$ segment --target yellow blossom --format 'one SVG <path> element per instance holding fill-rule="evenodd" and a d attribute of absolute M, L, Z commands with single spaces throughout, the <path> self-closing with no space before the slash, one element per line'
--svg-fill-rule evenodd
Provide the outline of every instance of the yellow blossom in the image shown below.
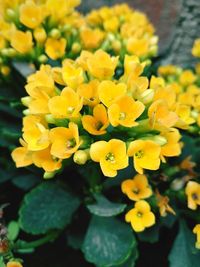
<path fill-rule="evenodd" d="M 181 136 L 178 130 L 174 128 L 170 128 L 169 130 L 161 133 L 161 137 L 162 135 L 167 141 L 167 143 L 161 147 L 161 156 L 171 157 L 180 155 L 181 151 L 181 143 L 180 145 L 179 141 L 181 137 Z"/>
<path fill-rule="evenodd" d="M 99 81 L 97 80 L 92 80 L 88 83 L 84 83 L 80 85 L 77 89 L 77 93 L 82 97 L 83 97 L 83 104 L 92 107 L 96 106 L 100 101 L 99 98 L 98 91 Z"/>
<path fill-rule="evenodd" d="M 120 23 L 118 18 L 115 16 L 116 17 L 112 17 L 105 20 L 103 24 L 104 28 L 107 32 L 117 32 L 119 26 L 119 22 Z"/>
<path fill-rule="evenodd" d="M 100 46 L 104 38 L 105 33 L 98 29 L 82 28 L 80 32 L 81 41 L 84 49 L 92 49 L 96 48 Z"/>
<path fill-rule="evenodd" d="M 43 19 L 43 12 L 42 7 L 36 4 L 32 1 L 26 1 L 26 2 L 21 5 L 20 4 L 19 15 L 19 19 L 22 24 L 32 29 L 33 29 L 40 25 Z"/>
<path fill-rule="evenodd" d="M 9 261 L 6 266 L 7 267 L 23 267 L 21 263 L 19 262 L 13 261 Z"/>
<path fill-rule="evenodd" d="M 193 229 L 193 233 L 197 235 L 197 240 L 195 244 L 195 247 L 198 249 L 200 249 L 200 224 L 197 224 Z"/>
<path fill-rule="evenodd" d="M 154 96 L 153 100 L 155 101 L 161 99 L 161 100 L 165 100 L 167 103 L 169 108 L 172 108 L 175 103 L 176 99 L 176 93 L 172 90 L 170 86 L 166 86 L 164 87 L 159 87 L 154 90 Z"/>
<path fill-rule="evenodd" d="M 178 116 L 178 121 L 177 121 L 175 126 L 182 129 L 187 129 L 189 125 L 194 123 L 195 121 L 195 120 L 191 115 L 191 107 L 187 105 L 184 105 L 177 103 L 175 111 Z"/>
<path fill-rule="evenodd" d="M 77 151 L 81 143 L 79 136 L 78 127 L 75 123 L 71 122 L 70 121 L 68 128 L 62 127 L 57 127 L 50 130 L 50 139 L 52 143 L 51 150 L 51 154 L 55 157 L 60 159 L 64 159 L 68 158 Z"/>
<path fill-rule="evenodd" d="M 44 172 L 53 172 L 60 169 L 62 167 L 61 160 L 51 155 L 51 148 L 49 147 L 47 148 L 33 153 L 32 157 L 33 161 L 33 162 L 37 167 L 42 168 L 46 171 Z"/>
<path fill-rule="evenodd" d="M 162 76 L 174 75 L 178 73 L 178 67 L 173 65 L 166 65 L 164 66 L 160 66 L 158 69 L 158 74 Z"/>
<path fill-rule="evenodd" d="M 143 169 L 153 170 L 157 170 L 159 168 L 160 164 L 160 156 L 161 148 L 159 145 L 152 141 L 148 140 L 136 140 L 131 142 L 128 148 L 128 156 L 133 158 L 134 167 L 138 173 L 143 174 Z"/>
<path fill-rule="evenodd" d="M 128 198 L 134 201 L 138 201 L 149 197 L 152 195 L 152 191 L 148 183 L 147 177 L 146 176 L 141 174 L 138 174 L 134 176 L 133 179 L 130 179 L 123 181 L 121 186 L 122 192 L 128 196 Z"/>
<path fill-rule="evenodd" d="M 74 64 L 72 63 L 75 63 L 71 61 L 67 59 L 67 60 L 64 61 L 62 69 L 62 74 L 63 80 L 67 86 L 71 87 L 71 88 L 75 89 L 81 84 L 84 82 L 83 71 L 84 70 L 80 67 L 78 67 Z"/>
<path fill-rule="evenodd" d="M 179 79 L 181 84 L 184 86 L 187 86 L 194 83 L 197 78 L 191 70 L 186 70 L 182 72 Z"/>
<path fill-rule="evenodd" d="M 32 152 L 28 150 L 26 142 L 25 142 L 21 139 L 20 138 L 20 142 L 22 146 L 20 147 L 15 148 L 12 152 L 11 156 L 15 163 L 17 168 L 21 167 L 25 167 L 31 165 L 33 163 L 32 158 Z"/>
<path fill-rule="evenodd" d="M 135 120 L 142 114 L 145 108 L 145 107 L 140 101 L 136 101 L 131 97 L 126 95 L 119 98 L 109 107 L 108 112 L 109 119 L 111 124 L 115 127 L 119 125 L 121 125 L 127 127 L 132 127 L 138 125 L 138 124 Z"/>
<path fill-rule="evenodd" d="M 156 128 L 160 126 L 163 126 L 167 128 L 170 127 L 174 126 L 177 121 L 178 121 L 178 117 L 176 113 L 172 111 L 170 111 L 168 105 L 166 101 L 162 99 L 160 99 L 155 101 L 154 101 L 150 107 L 149 106 L 148 115 L 150 120 L 150 124 L 152 128 Z"/>
<path fill-rule="evenodd" d="M 44 149 L 48 147 L 50 142 L 49 137 L 49 130 L 44 126 L 46 126 L 42 120 L 39 116 L 30 115 L 23 118 L 23 138 L 27 144 L 28 150 L 32 151 L 36 151 Z"/>
<path fill-rule="evenodd" d="M 65 53 L 65 48 L 66 50 L 67 43 L 66 39 L 62 38 L 58 39 L 56 39 L 49 37 L 47 39 L 45 43 L 45 51 L 48 56 L 52 59 L 55 60 L 63 57 Z"/>
<path fill-rule="evenodd" d="M 101 163 L 100 164 L 100 166 L 102 171 L 104 175 L 110 177 L 114 177 L 117 175 L 117 171 L 121 169 L 126 168 L 128 165 L 128 157 L 126 151 L 126 145 L 123 141 L 116 139 L 112 139 L 108 142 L 104 141 L 98 141 L 92 144 L 90 148 L 90 156 L 93 161 Z"/>
<path fill-rule="evenodd" d="M 18 52 L 23 54 L 26 53 L 30 52 L 30 51 L 32 48 L 33 43 L 32 42 L 32 36 L 31 32 L 27 31 L 25 32 L 17 30 L 14 30 L 11 35 L 11 37 L 10 42 L 12 47 Z"/>
<path fill-rule="evenodd" d="M 127 87 L 125 83 L 119 83 L 117 84 L 112 81 L 102 81 L 99 85 L 98 89 L 99 97 L 99 98 L 103 104 L 107 107 L 111 106 L 115 101 L 118 97 L 125 95 L 126 91 L 127 91 Z"/>
<path fill-rule="evenodd" d="M 168 212 L 174 215 L 176 214 L 174 210 L 169 204 L 169 198 L 167 196 L 163 196 L 159 193 L 158 189 L 156 192 L 156 196 L 158 204 L 160 215 L 163 217 L 167 216 L 167 212 Z"/>
<path fill-rule="evenodd" d="M 188 204 L 188 208 L 193 209 L 191 210 L 196 210 L 198 205 L 200 205 L 200 184 L 194 181 L 189 181 L 186 186 L 185 191 L 185 192 L 187 196 Z"/>
<path fill-rule="evenodd" d="M 196 57 L 200 57 L 200 38 L 199 38 L 195 40 L 192 50 L 192 55 Z"/>
<path fill-rule="evenodd" d="M 97 50 L 94 54 L 90 54 L 92 55 L 87 59 L 87 64 L 89 72 L 94 77 L 102 80 L 111 78 L 114 75 L 115 69 L 118 63 L 118 57 L 112 57 L 108 54 L 102 50 Z"/>
<path fill-rule="evenodd" d="M 130 222 L 132 227 L 135 232 L 141 232 L 145 230 L 145 228 L 150 227 L 155 224 L 155 215 L 151 211 L 150 206 L 147 201 L 141 200 L 137 202 L 136 201 L 134 208 L 129 211 L 126 215 L 125 218 L 126 222 Z"/>
<path fill-rule="evenodd" d="M 98 105 L 94 107 L 93 112 L 93 116 L 89 115 L 84 115 L 82 118 L 82 120 L 83 128 L 91 134 L 94 135 L 101 135 L 106 133 L 106 129 L 109 125 L 109 122 L 106 109 L 102 104 L 98 104 Z"/>
<path fill-rule="evenodd" d="M 33 34 L 35 39 L 38 43 L 43 44 L 45 41 L 47 37 L 47 35 L 45 29 L 42 27 L 37 27 L 39 28 L 35 28 Z"/>
<path fill-rule="evenodd" d="M 68 87 L 65 87 L 62 91 L 60 96 L 55 96 L 50 99 L 48 104 L 49 108 L 50 111 L 53 116 L 57 118 L 71 118 L 79 116 L 79 111 L 81 110 L 83 103 L 83 99 L 72 89 Z"/>
<path fill-rule="evenodd" d="M 140 39 L 134 38 L 136 37 L 132 37 L 128 39 L 127 46 L 127 51 L 130 53 L 140 57 L 143 56 L 147 55 L 149 51 L 149 40 L 145 38 Z"/>

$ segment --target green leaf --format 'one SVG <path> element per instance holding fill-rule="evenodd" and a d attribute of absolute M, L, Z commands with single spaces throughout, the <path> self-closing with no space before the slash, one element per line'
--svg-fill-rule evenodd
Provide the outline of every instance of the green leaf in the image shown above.
<path fill-rule="evenodd" d="M 45 182 L 38 186 L 25 196 L 23 204 L 20 209 L 19 213 L 19 217 L 20 225 L 23 230 L 28 233 L 37 234 L 42 234 L 46 233 L 50 230 L 55 229 L 62 229 L 70 223 L 73 214 L 80 204 L 80 200 L 76 196 L 69 192 L 59 184 L 54 182 Z"/>
<path fill-rule="evenodd" d="M 158 241 L 159 239 L 159 232 L 160 226 L 161 225 L 157 224 L 148 229 L 144 229 L 146 230 L 138 234 L 138 237 L 140 241 L 145 242 L 154 243 Z"/>
<path fill-rule="evenodd" d="M 130 256 L 127 260 L 127 261 L 119 265 L 114 265 L 111 267 L 134 267 L 136 263 L 137 257 L 138 259 L 138 254 L 139 254 L 137 249 L 134 249 Z"/>
<path fill-rule="evenodd" d="M 94 194 L 95 200 L 96 198 L 96 203 L 94 204 L 88 204 L 87 207 L 92 214 L 104 217 L 109 217 L 117 215 L 123 212 L 127 205 L 126 204 L 122 204 L 116 203 L 111 202 L 102 195 L 100 194 Z"/>
<path fill-rule="evenodd" d="M 13 178 L 15 179 L 12 179 L 12 183 L 19 188 L 26 191 L 27 190 L 29 190 L 35 186 L 41 181 L 42 181 L 41 177 L 37 176 L 33 174 L 20 174 L 22 175 L 18 175 Z"/>
<path fill-rule="evenodd" d="M 199 267 L 200 261 L 200 253 L 195 247 L 195 236 L 185 223 L 185 222 L 181 221 L 180 224 L 179 228 L 179 232 L 176 238 L 169 256 L 170 267 Z"/>
<path fill-rule="evenodd" d="M 14 221 L 11 221 L 8 226 L 8 234 L 7 236 L 9 240 L 14 241 L 18 236 L 20 230 L 18 222 Z"/>
<path fill-rule="evenodd" d="M 88 229 L 83 245 L 82 249 L 84 253 L 86 260 L 98 266 L 105 267 L 122 264 L 128 259 L 134 249 L 136 249 L 136 240 L 130 227 L 124 223 L 123 223 L 115 218 L 109 217 L 110 218 L 103 217 L 93 216 Z"/>

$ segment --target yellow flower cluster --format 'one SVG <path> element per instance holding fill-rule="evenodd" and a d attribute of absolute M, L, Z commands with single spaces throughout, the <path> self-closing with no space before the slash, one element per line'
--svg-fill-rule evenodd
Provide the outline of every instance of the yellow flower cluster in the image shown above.
<path fill-rule="evenodd" d="M 68 1 L 58 0 L 9 0 L 10 1 L 5 0 L 0 2 L 0 53 L 1 73 L 8 74 L 8 69 L 6 72 L 6 64 L 13 59 L 22 60 L 35 63 L 36 65 L 47 61 L 49 58 L 53 60 L 61 59 L 67 52 L 74 50 L 73 43 L 76 36 L 78 27 L 84 23 L 81 15 L 73 9 L 80 4 L 80 0 L 72 0 Z M 77 50 L 77 45 L 75 44 L 75 50 Z M 70 38 L 71 44 L 69 41 Z"/>
<path fill-rule="evenodd" d="M 179 121 L 179 128 L 188 130 L 193 131 L 196 127 L 196 131 L 200 131 L 198 129 L 200 125 L 200 73 L 199 66 L 197 63 L 195 71 L 188 69 L 184 70 L 176 66 L 172 65 L 162 66 L 158 68 L 158 74 L 163 78 L 160 78 L 164 84 L 166 84 L 170 86 L 176 98 L 176 112 L 180 117 L 183 121 Z"/>
<path fill-rule="evenodd" d="M 100 164 L 103 174 L 108 177 L 113 177 L 117 175 L 117 171 L 128 166 L 128 157 L 133 158 L 134 169 L 142 175 L 144 170 L 155 170 L 159 168 L 161 161 L 165 162 L 165 158 L 180 155 L 180 135 L 177 127 L 183 120 L 179 117 L 174 108 L 175 102 L 175 95 L 171 93 L 171 88 L 160 85 L 160 80 L 153 77 L 150 82 L 150 89 L 148 77 L 141 76 L 145 66 L 136 56 L 125 56 L 124 65 L 124 72 L 120 79 L 115 79 L 115 72 L 119 63 L 118 57 L 112 57 L 102 50 L 98 50 L 94 53 L 85 51 L 74 61 L 67 59 L 63 61 L 62 67 L 51 67 L 47 65 L 42 65 L 40 70 L 28 77 L 28 82 L 25 88 L 29 96 L 23 98 L 22 102 L 27 108 L 24 112 L 25 116 L 23 120 L 23 138 L 20 142 L 22 146 L 14 150 L 12 154 L 18 168 L 32 164 L 44 169 L 48 173 L 52 173 L 60 169 L 64 160 L 69 158 L 73 155 L 76 162 L 81 162 L 76 153 L 84 158 L 84 163 L 89 159 Z M 79 153 L 82 149 L 87 157 Z"/>
<path fill-rule="evenodd" d="M 80 0 L 72 0 L 68 1 L 58 0 L 5 0 L 0 3 L 0 70 L 3 75 L 9 75 L 9 64 L 14 59 L 34 63 L 37 69 L 41 63 L 51 63 L 52 59 L 61 62 L 64 57 L 73 58 L 79 56 L 82 49 L 93 51 L 100 48 L 112 54 L 119 54 L 123 58 L 126 53 L 136 55 L 143 59 L 151 57 L 155 55 L 157 51 L 157 43 L 158 39 L 154 32 L 154 28 L 143 13 L 133 10 L 124 4 L 115 6 L 111 8 L 106 7 L 93 11 L 85 17 L 73 9 L 80 4 Z"/>
<path fill-rule="evenodd" d="M 150 22 L 145 14 L 136 10 L 132 9 L 126 4 L 119 4 L 112 7 L 108 7 L 106 6 L 96 10 L 93 10 L 86 16 L 87 26 L 81 30 L 81 38 L 83 45 L 84 49 L 97 48 L 99 44 L 103 42 L 103 46 L 108 47 L 116 53 L 122 56 L 126 53 L 127 54 L 135 55 L 141 58 L 145 58 L 153 56 L 157 53 L 157 47 L 158 37 L 154 35 L 155 30 L 153 26 Z"/>

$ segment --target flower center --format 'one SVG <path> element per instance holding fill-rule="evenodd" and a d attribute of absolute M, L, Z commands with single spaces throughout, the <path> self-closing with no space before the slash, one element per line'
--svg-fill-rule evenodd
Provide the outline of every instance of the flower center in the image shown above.
<path fill-rule="evenodd" d="M 119 120 L 124 120 L 126 117 L 126 113 L 124 112 L 120 112 L 119 116 Z"/>
<path fill-rule="evenodd" d="M 111 163 L 115 163 L 115 158 L 113 153 L 109 152 L 106 156 L 106 158 L 105 156 L 106 161 L 110 161 Z"/>
<path fill-rule="evenodd" d="M 140 218 L 141 218 L 143 214 L 141 212 L 137 212 L 137 216 Z"/>
<path fill-rule="evenodd" d="M 198 200 L 198 195 L 195 193 L 192 194 L 192 199 L 194 200 Z"/>
<path fill-rule="evenodd" d="M 144 156 L 144 151 L 142 150 L 138 150 L 135 154 L 136 157 L 140 159 L 141 158 Z"/>
<path fill-rule="evenodd" d="M 71 148 L 75 147 L 76 143 L 76 141 L 73 137 L 73 139 L 67 141 L 66 144 L 67 149 L 71 149 Z"/>
<path fill-rule="evenodd" d="M 133 193 L 137 195 L 138 193 L 139 195 L 140 190 L 137 188 L 135 188 L 131 191 L 133 191 Z"/>
<path fill-rule="evenodd" d="M 102 122 L 98 121 L 96 124 L 96 130 L 100 130 L 103 125 Z"/>
<path fill-rule="evenodd" d="M 67 109 L 67 113 L 70 114 L 72 114 L 75 108 L 73 107 L 68 107 Z"/>

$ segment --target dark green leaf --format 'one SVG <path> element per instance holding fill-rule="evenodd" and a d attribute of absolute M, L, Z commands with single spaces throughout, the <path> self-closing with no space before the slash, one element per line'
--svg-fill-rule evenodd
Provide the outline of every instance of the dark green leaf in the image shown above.
<path fill-rule="evenodd" d="M 199 267 L 200 263 L 200 253 L 195 247 L 195 236 L 192 232 L 182 220 L 180 223 L 179 232 L 176 238 L 169 256 L 170 267 Z"/>
<path fill-rule="evenodd" d="M 144 229 L 146 230 L 138 234 L 138 236 L 139 240 L 145 242 L 154 243 L 158 241 L 159 239 L 159 232 L 160 226 L 161 225 L 157 224 L 153 226 L 148 229 Z"/>
<path fill-rule="evenodd" d="M 41 181 L 42 181 L 41 177 L 37 176 L 33 174 L 20 174 L 22 175 L 15 176 L 13 180 L 12 178 L 12 183 L 19 188 L 24 190 L 26 190 L 24 191 L 29 190 L 35 186 Z"/>
<path fill-rule="evenodd" d="M 26 232 L 34 234 L 43 234 L 53 229 L 61 229 L 68 225 L 70 222 L 73 214 L 78 207 L 80 203 L 79 199 L 60 185 L 54 182 L 45 182 L 38 186 L 25 196 L 24 201 L 19 213 L 20 219 L 19 217 L 21 228 Z"/>
<path fill-rule="evenodd" d="M 87 232 L 82 249 L 85 255 L 86 260 L 93 263 L 98 266 L 105 267 L 122 264 L 128 259 L 134 249 L 136 249 L 136 240 L 130 227 L 130 226 L 123 223 L 115 218 L 107 218 L 103 217 L 93 216 L 88 229 Z"/>
<path fill-rule="evenodd" d="M 87 207 L 91 213 L 100 216 L 105 217 L 109 217 L 114 216 L 123 212 L 126 207 L 126 204 L 120 204 L 111 202 L 104 197 L 103 195 L 99 194 L 94 194 L 95 200 L 96 198 L 96 202 L 95 204 L 91 204 L 87 205 Z"/>

